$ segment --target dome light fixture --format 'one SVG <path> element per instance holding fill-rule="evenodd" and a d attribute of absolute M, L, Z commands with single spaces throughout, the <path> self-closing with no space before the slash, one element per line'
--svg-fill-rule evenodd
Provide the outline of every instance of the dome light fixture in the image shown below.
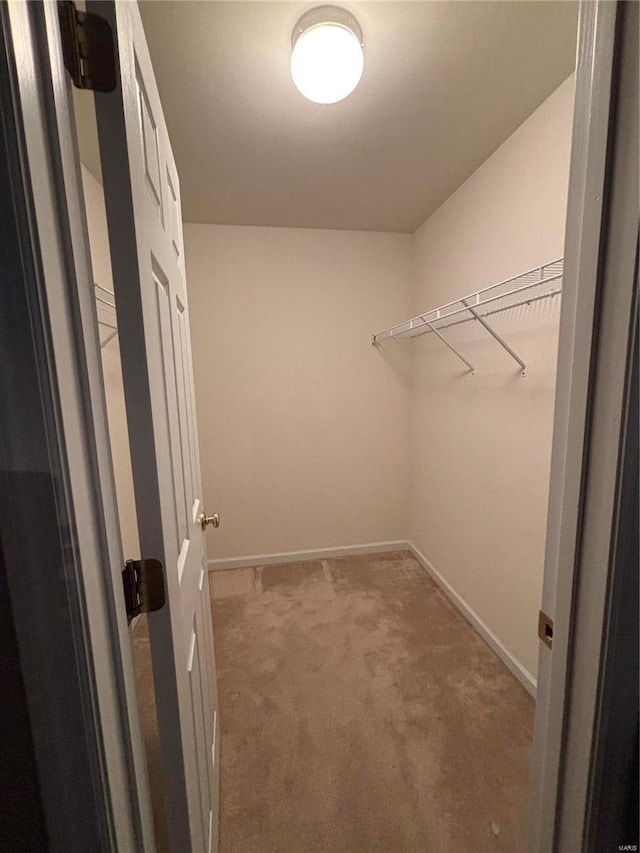
<path fill-rule="evenodd" d="M 311 9 L 299 19 L 292 34 L 291 74 L 296 87 L 308 99 L 319 104 L 331 104 L 343 100 L 356 88 L 362 76 L 364 65 L 362 31 L 355 17 L 341 7 L 326 5 Z"/>

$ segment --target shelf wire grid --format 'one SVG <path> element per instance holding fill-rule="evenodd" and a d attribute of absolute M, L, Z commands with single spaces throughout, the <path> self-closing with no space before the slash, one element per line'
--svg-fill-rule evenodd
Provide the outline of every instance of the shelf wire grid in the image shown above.
<path fill-rule="evenodd" d="M 559 259 L 470 294 L 424 313 L 374 335 L 372 342 L 375 344 L 382 340 L 390 338 L 411 338 L 437 331 L 442 331 L 448 328 L 477 320 L 470 308 L 474 309 L 478 316 L 485 318 L 503 311 L 540 300 L 560 295 L 562 290 L 563 260 Z"/>

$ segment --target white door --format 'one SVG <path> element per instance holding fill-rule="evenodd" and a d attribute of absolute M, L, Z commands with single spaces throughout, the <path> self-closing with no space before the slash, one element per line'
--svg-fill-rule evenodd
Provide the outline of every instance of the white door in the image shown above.
<path fill-rule="evenodd" d="M 142 558 L 159 558 L 165 569 L 166 605 L 148 616 L 163 764 L 167 826 L 173 851 L 209 851 L 217 848 L 218 759 L 217 703 L 209 593 L 202 519 L 203 514 L 178 178 L 137 3 L 88 2 L 87 7 L 108 20 L 116 37 L 119 60 L 119 85 L 113 93 L 96 94 L 96 108 L 123 373 L 139 531 Z"/>

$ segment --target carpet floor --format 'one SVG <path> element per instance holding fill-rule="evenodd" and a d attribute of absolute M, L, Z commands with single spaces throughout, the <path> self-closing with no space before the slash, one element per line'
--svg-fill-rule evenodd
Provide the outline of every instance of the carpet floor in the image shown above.
<path fill-rule="evenodd" d="M 213 572 L 210 577 L 220 707 L 221 743 L 220 853 L 473 853 L 525 851 L 528 783 L 534 704 L 531 698 L 407 552 Z"/>

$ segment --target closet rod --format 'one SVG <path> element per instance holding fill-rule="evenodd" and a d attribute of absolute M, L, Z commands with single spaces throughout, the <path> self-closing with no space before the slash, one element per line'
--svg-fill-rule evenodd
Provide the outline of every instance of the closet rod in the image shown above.
<path fill-rule="evenodd" d="M 438 328 L 446 328 L 442 321 L 462 313 L 469 313 L 461 321 L 476 319 L 469 312 L 469 302 L 475 309 L 501 300 L 505 301 L 496 310 L 502 311 L 540 299 L 556 295 L 561 291 L 562 269 L 562 258 L 469 294 L 461 299 L 455 300 L 425 312 L 373 335 L 372 340 L 373 344 L 390 337 L 412 337 L 432 331 L 427 323 L 438 323 Z M 545 290 L 541 293 L 529 294 L 528 291 L 544 287 L 556 283 L 552 288 Z M 512 288 L 504 290 L 509 284 Z"/>
<path fill-rule="evenodd" d="M 517 307 L 520 305 L 529 305 L 539 300 L 559 295 L 561 295 L 561 288 L 559 287 L 551 293 L 545 293 L 535 296 L 529 296 L 520 303 L 513 305 L 509 305 L 508 308 Z M 473 318 L 466 316 L 449 323 L 443 323 L 438 328 L 441 330 L 448 329 L 468 322 Z M 508 309 L 502 307 L 498 307 L 491 310 L 484 311 L 479 315 L 485 318 L 489 317 Z M 417 333 L 411 336 L 407 333 L 404 337 L 418 337 Z M 399 334 L 394 337 L 400 337 Z"/>
<path fill-rule="evenodd" d="M 522 375 L 526 375 L 527 367 L 526 363 L 491 325 L 487 318 L 495 313 L 561 294 L 563 259 L 558 259 L 477 291 L 460 299 L 449 302 L 372 336 L 372 344 L 376 345 L 385 338 L 411 338 L 432 332 L 474 373 L 473 366 L 442 333 L 445 329 L 464 322 L 477 321 L 509 355 L 519 365 Z M 486 306 L 491 306 L 483 311 L 478 310 Z"/>

